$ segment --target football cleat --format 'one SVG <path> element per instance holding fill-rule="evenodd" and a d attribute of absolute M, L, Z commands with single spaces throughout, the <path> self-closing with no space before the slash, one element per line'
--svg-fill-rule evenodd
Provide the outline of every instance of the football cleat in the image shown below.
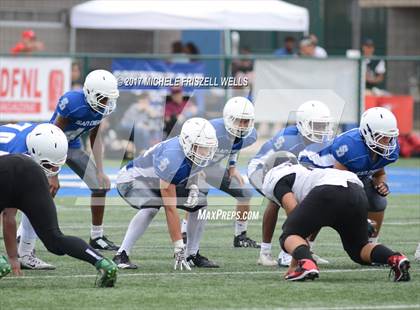
<path fill-rule="evenodd" d="M 398 253 L 388 258 L 388 265 L 392 267 L 389 274 L 389 278 L 393 277 L 393 281 L 396 282 L 410 281 L 410 276 L 409 271 L 410 265 L 409 261 L 406 256 L 403 255 Z"/>
<path fill-rule="evenodd" d="M 420 262 L 420 242 L 419 244 L 414 255 L 415 259 L 415 261 Z"/>
<path fill-rule="evenodd" d="M 34 252 L 31 253 L 18 258 L 22 269 L 39 270 L 54 270 L 57 268 L 53 265 L 47 263 L 35 256 Z"/>
<path fill-rule="evenodd" d="M 315 262 L 310 259 L 303 259 L 298 261 L 298 265 L 295 270 L 293 270 L 289 272 L 285 275 L 285 280 L 290 281 L 304 281 L 308 279 L 313 280 L 319 277 L 319 270 Z"/>
<path fill-rule="evenodd" d="M 276 260 L 274 260 L 271 253 L 260 253 L 260 255 L 257 261 L 258 266 L 259 265 L 266 266 L 277 266 L 277 264 L 278 264 Z"/>
<path fill-rule="evenodd" d="M 281 267 L 289 267 L 291 263 L 292 259 L 292 256 L 284 251 L 282 249 L 278 257 L 278 265 Z"/>
<path fill-rule="evenodd" d="M 95 266 L 98 271 L 98 276 L 96 280 L 95 285 L 98 287 L 113 287 L 115 284 L 117 279 L 117 275 L 118 267 L 113 261 L 106 258 L 103 258 L 96 263 Z"/>
<path fill-rule="evenodd" d="M 219 265 L 205 257 L 200 255 L 198 250 L 198 252 L 194 255 L 191 255 L 187 257 L 187 262 L 190 266 L 195 267 L 193 266 L 200 268 L 219 268 Z"/>
<path fill-rule="evenodd" d="M 311 253 L 313 258 L 317 264 L 318 265 L 322 265 L 329 264 L 329 261 L 325 259 L 322 258 L 316 254 L 312 253 Z"/>
<path fill-rule="evenodd" d="M 6 257 L 4 256 L 0 256 L 0 279 L 5 276 L 11 272 L 11 266 L 8 261 Z"/>
<path fill-rule="evenodd" d="M 105 250 L 116 251 L 120 248 L 111 241 L 104 235 L 104 236 L 93 239 L 90 239 L 89 244 L 91 246 L 95 249 L 100 250 Z"/>
<path fill-rule="evenodd" d="M 118 253 L 114 256 L 113 261 L 116 265 L 117 263 L 118 268 L 123 269 L 136 269 L 139 267 L 135 264 L 131 263 L 131 262 L 125 250 L 120 253 Z"/>
<path fill-rule="evenodd" d="M 246 236 L 246 230 L 239 235 L 234 237 L 233 246 L 236 247 L 245 247 L 256 248 L 260 248 L 260 244 Z"/>

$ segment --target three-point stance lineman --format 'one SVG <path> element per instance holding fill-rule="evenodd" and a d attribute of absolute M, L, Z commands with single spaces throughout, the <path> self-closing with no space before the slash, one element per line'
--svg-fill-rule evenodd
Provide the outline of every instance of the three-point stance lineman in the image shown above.
<path fill-rule="evenodd" d="M 59 128 L 52 124 L 36 124 L 27 123 L 7 124 L 0 127 L 0 155 L 13 154 L 24 154 L 30 156 L 36 163 L 42 167 L 46 175 L 49 179 L 58 174 L 67 157 L 68 143 L 66 136 Z M 19 260 L 21 264 L 22 268 L 42 270 L 55 269 L 53 265 L 47 263 L 35 256 L 33 251 L 37 237 L 32 227 L 28 218 L 23 214 L 21 220 L 21 228 L 18 250 Z M 16 252 L 16 222 L 15 217 L 17 210 L 13 208 L 8 208 L 3 212 L 4 234 L 4 238 L 7 251 Z"/>
<path fill-rule="evenodd" d="M 137 269 L 136 265 L 130 262 L 129 258 L 130 252 L 135 243 L 144 233 L 162 206 L 165 210 L 169 233 L 174 245 L 175 267 L 190 269 L 191 262 L 197 267 L 217 267 L 217 265 L 199 254 L 199 245 L 204 229 L 204 225 L 198 217 L 198 209 L 207 207 L 206 195 L 198 190 L 196 183 L 190 184 L 190 178 L 195 178 L 200 171 L 212 160 L 218 145 L 215 129 L 210 122 L 202 118 L 191 118 L 183 124 L 180 135 L 164 141 L 154 146 L 122 168 L 117 176 L 117 188 L 121 197 L 133 207 L 139 210 L 130 223 L 121 246 L 113 260 L 121 269 Z M 182 238 L 177 207 L 190 212 L 189 220 L 187 226 L 188 239 L 186 249 Z M 194 203 L 189 198 L 193 197 L 192 192 L 194 192 Z"/>
<path fill-rule="evenodd" d="M 49 251 L 57 255 L 68 255 L 78 259 L 86 261 L 95 266 L 101 275 L 96 284 L 101 287 L 110 287 L 114 286 L 117 275 L 117 266 L 111 261 L 105 258 L 82 240 L 76 237 L 63 235 L 59 227 L 57 217 L 56 208 L 49 190 L 49 183 L 42 168 L 32 159 L 25 155 L 5 155 L 0 158 L 0 212 L 7 208 L 16 208 L 23 212 L 28 218 L 38 236 Z M 3 256 L 0 260 L 0 278 L 11 272 L 11 267 Z M 10 262 L 13 268 L 19 268 L 19 262 L 17 259 L 17 253 L 8 253 L 9 257 L 13 257 Z"/>
<path fill-rule="evenodd" d="M 330 227 L 337 231 L 341 238 L 344 249 L 353 261 L 360 264 L 388 264 L 391 268 L 395 281 L 410 281 L 409 269 L 410 265 L 407 257 L 380 244 L 368 242 L 368 226 L 367 222 L 368 202 L 362 183 L 354 173 L 331 168 L 310 170 L 299 164 L 293 154 L 287 152 L 286 156 L 274 158 L 274 168 L 268 171 L 264 178 L 263 191 L 268 198 L 280 204 L 294 208 L 283 225 L 283 232 L 280 238 L 281 247 L 293 257 L 292 263 L 284 279 L 292 281 L 318 278 L 319 269 L 311 254 L 306 238 L 312 233 L 324 227 Z"/>
<path fill-rule="evenodd" d="M 263 145 L 258 152 L 250 161 L 248 167 L 248 177 L 254 188 L 262 194 L 261 190 L 263 181 L 263 172 L 266 161 L 273 154 L 280 151 L 286 151 L 290 152 L 296 156 L 302 151 L 311 146 L 315 149 L 322 150 L 333 137 L 333 119 L 327 105 L 320 101 L 314 100 L 309 100 L 300 105 L 296 113 L 296 125 L 289 126 L 279 131 L 276 135 L 266 142 Z M 278 217 L 279 206 L 270 200 L 265 210 L 263 218 L 261 251 L 257 263 L 264 266 L 276 266 L 277 264 L 289 267 L 292 257 L 283 251 L 280 252 L 278 262 L 272 258 L 271 249 L 271 242 L 275 229 Z M 328 263 L 328 261 L 314 255 L 318 263 Z M 287 215 L 289 210 L 285 209 Z"/>

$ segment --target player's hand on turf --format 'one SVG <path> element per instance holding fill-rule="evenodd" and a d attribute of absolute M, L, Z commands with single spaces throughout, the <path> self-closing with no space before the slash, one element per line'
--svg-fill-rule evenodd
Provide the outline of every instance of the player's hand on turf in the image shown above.
<path fill-rule="evenodd" d="M 100 189 L 106 189 L 104 190 L 109 191 L 111 186 L 111 183 L 109 177 L 103 172 L 97 172 L 97 176 L 100 187 Z"/>
<path fill-rule="evenodd" d="M 20 263 L 17 258 L 11 258 L 9 257 L 8 259 L 11 266 L 13 275 L 18 276 L 23 276 L 23 272 L 21 271 L 21 267 Z"/>
<path fill-rule="evenodd" d="M 60 187 L 59 181 L 58 179 L 58 175 L 56 175 L 48 178 L 49 184 L 49 189 L 52 196 L 53 197 L 55 197 Z"/>
<path fill-rule="evenodd" d="M 185 268 L 187 270 L 191 270 L 190 266 L 189 265 L 186 260 L 186 253 L 185 245 L 181 246 L 183 247 L 177 246 L 175 246 L 174 251 L 174 259 L 175 257 L 174 269 L 175 271 L 179 267 L 180 270 L 183 270 Z"/>
<path fill-rule="evenodd" d="M 383 196 L 387 196 L 390 193 L 388 185 L 384 182 L 383 182 L 379 183 L 379 184 L 375 186 L 375 188 L 379 195 Z"/>
<path fill-rule="evenodd" d="M 242 176 L 241 175 L 239 171 L 236 167 L 230 167 L 228 171 L 230 180 L 231 179 L 234 178 L 236 178 L 240 185 L 242 186 L 244 185 L 244 181 Z"/>

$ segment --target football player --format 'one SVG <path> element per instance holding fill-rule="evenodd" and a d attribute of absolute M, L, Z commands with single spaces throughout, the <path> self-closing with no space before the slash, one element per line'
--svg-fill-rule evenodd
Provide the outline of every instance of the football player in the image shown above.
<path fill-rule="evenodd" d="M 93 248 L 103 250 L 118 250 L 117 246 L 104 235 L 103 230 L 103 222 L 106 192 L 110 189 L 110 180 L 104 172 L 103 165 L 103 149 L 100 131 L 100 124 L 103 119 L 114 111 L 119 94 L 116 78 L 109 72 L 105 70 L 94 70 L 87 75 L 82 91 L 69 91 L 62 96 L 59 101 L 50 122 L 61 128 L 66 135 L 69 141 L 69 149 L 66 163 L 87 185 L 91 191 L 91 203 L 92 223 L 90 235 L 90 244 Z M 82 149 L 80 137 L 84 132 L 89 132 L 89 138 L 94 160 L 90 159 L 89 154 Z M 59 186 L 57 177 L 53 177 L 54 191 L 58 190 Z"/>
<path fill-rule="evenodd" d="M 272 138 L 263 144 L 259 151 L 250 161 L 248 167 L 248 177 L 251 183 L 257 191 L 261 193 L 263 168 L 266 161 L 273 154 L 280 151 L 287 151 L 297 156 L 302 151 L 310 145 L 314 145 L 316 148 L 321 149 L 333 138 L 333 120 L 329 108 L 322 102 L 315 100 L 310 100 L 300 105 L 296 113 L 296 125 L 289 126 L 281 130 Z M 279 258 L 278 262 L 272 258 L 271 247 L 271 243 L 278 217 L 278 211 L 280 206 L 270 200 L 264 212 L 262 231 L 263 237 L 263 241 L 261 245 L 260 255 L 257 263 L 264 266 L 275 266 L 279 263 L 282 267 L 290 265 L 292 257 L 283 251 L 280 252 Z M 327 261 L 317 256 L 319 263 L 328 263 Z M 289 210 L 285 209 L 287 215 Z"/>
<path fill-rule="evenodd" d="M 174 252 L 175 262 L 174 269 L 191 269 L 186 260 L 189 255 L 193 256 L 195 265 L 206 267 L 218 267 L 215 263 L 199 254 L 199 245 L 204 229 L 203 221 L 198 218 L 198 209 L 207 207 L 206 195 L 198 190 L 196 180 L 191 181 L 212 159 L 216 151 L 218 143 L 214 127 L 206 120 L 202 118 L 193 118 L 188 120 L 183 124 L 180 135 L 162 142 L 154 146 L 122 168 L 117 176 L 117 188 L 120 195 L 128 204 L 139 210 L 130 223 L 121 246 L 113 259 L 120 269 L 137 269 L 136 265 L 130 262 L 129 256 L 132 248 L 137 240 L 142 236 L 153 219 L 158 212 L 160 207 L 164 205 L 169 233 L 174 246 Z M 184 209 L 190 213 L 187 229 L 189 237 L 185 248 L 181 233 L 177 208 Z"/>
<path fill-rule="evenodd" d="M 82 240 L 76 237 L 63 235 L 58 224 L 56 209 L 52 196 L 49 189 L 50 185 L 45 174 L 45 170 L 35 161 L 29 157 L 21 154 L 17 155 L 0 156 L 0 212 L 7 208 L 16 208 L 23 212 L 28 218 L 34 228 L 36 233 L 47 249 L 52 253 L 58 255 L 68 255 L 78 259 L 83 260 L 95 266 L 99 272 L 100 276 L 96 284 L 100 287 L 113 287 L 117 277 L 117 266 L 110 260 L 105 258 Z M 17 258 L 17 251 L 11 252 L 8 248 L 8 255 L 10 259 L 10 266 L 5 257 L 0 257 L 0 278 L 6 275 L 13 269 L 17 275 L 19 272 L 20 264 Z"/>
<path fill-rule="evenodd" d="M 216 131 L 218 142 L 218 147 L 215 155 L 209 166 L 205 168 L 202 175 L 205 182 L 237 199 L 236 211 L 239 216 L 235 223 L 233 247 L 245 247 L 260 248 L 259 244 L 247 236 L 247 220 L 243 215 L 249 213 L 250 207 L 250 200 L 252 196 L 252 191 L 246 187 L 245 183 L 239 171 L 236 167 L 237 158 L 240 150 L 254 144 L 257 139 L 257 134 L 254 127 L 255 115 L 255 110 L 253 105 L 246 97 L 233 97 L 226 102 L 223 111 L 223 118 L 212 119 L 210 122 Z M 221 162 L 228 157 L 228 170 Z"/>
<path fill-rule="evenodd" d="M 0 127 L 0 155 L 11 154 L 25 154 L 31 156 L 33 160 L 41 166 L 47 177 L 51 177 L 57 175 L 66 160 L 68 145 L 67 138 L 59 128 L 52 124 L 37 124 L 25 122 L 27 123 L 7 124 Z M 33 249 L 34 248 L 37 237 L 27 217 L 23 213 L 21 222 L 23 228 L 20 235 L 19 248 L 18 247 L 19 260 L 23 268 L 43 270 L 56 268 L 52 265 L 47 263 L 35 256 Z M 6 209 L 3 216 L 6 247 L 11 249 L 14 253 L 16 246 L 16 224 L 15 217 L 17 209 Z"/>
<path fill-rule="evenodd" d="M 343 133 L 335 138 L 332 144 L 320 151 L 313 151 L 309 149 L 304 150 L 299 156 L 300 162 L 307 162 L 316 167 L 323 168 L 332 167 L 342 170 L 348 170 L 357 174 L 363 183 L 369 203 L 368 218 L 376 223 L 376 230 L 370 239 L 373 242 L 377 242 L 378 234 L 382 224 L 387 203 L 386 196 L 390 193 L 389 188 L 386 182 L 386 175 L 384 167 L 396 161 L 399 157 L 399 151 L 398 138 L 399 132 L 396 119 L 392 112 L 382 107 L 375 107 L 365 111 L 362 115 L 359 128 L 356 128 Z"/>
<path fill-rule="evenodd" d="M 275 158 L 274 168 L 270 169 L 264 177 L 263 192 L 270 199 L 292 210 L 288 216 L 283 226 L 283 232 L 280 238 L 281 247 L 294 257 L 284 279 L 292 281 L 318 278 L 319 269 L 312 255 L 306 239 L 315 231 L 319 231 L 323 227 L 330 227 L 337 231 L 341 238 L 343 247 L 349 256 L 354 262 L 364 265 L 376 264 L 389 265 L 393 274 L 393 280 L 397 282 L 410 280 L 409 270 L 410 264 L 406 256 L 390 249 L 383 245 L 368 241 L 368 228 L 367 219 L 368 201 L 361 181 L 353 172 L 328 168 L 324 169 L 308 169 L 298 163 L 293 154 L 289 153 L 285 156 Z"/>

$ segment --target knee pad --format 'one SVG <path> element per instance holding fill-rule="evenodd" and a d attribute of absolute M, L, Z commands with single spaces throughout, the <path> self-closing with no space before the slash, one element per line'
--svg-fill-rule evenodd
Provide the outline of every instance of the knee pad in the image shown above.
<path fill-rule="evenodd" d="M 358 264 L 363 265 L 367 264 L 366 263 L 362 261 L 361 257 L 360 256 L 361 249 L 350 248 L 346 248 L 345 250 L 351 259 L 353 261 Z"/>
<path fill-rule="evenodd" d="M 371 182 L 369 183 L 364 183 L 365 185 L 365 190 L 369 205 L 368 210 L 370 212 L 381 212 L 385 210 L 387 206 L 387 198 L 380 195 L 374 188 Z"/>
<path fill-rule="evenodd" d="M 387 206 L 387 200 L 386 198 L 381 196 L 378 194 L 376 195 L 379 196 L 374 198 L 376 199 L 369 199 L 369 207 L 368 211 L 371 212 L 384 212 Z"/>
<path fill-rule="evenodd" d="M 91 192 L 93 196 L 98 197 L 102 197 L 106 196 L 107 190 L 101 189 L 91 189 Z"/>
<path fill-rule="evenodd" d="M 289 235 L 284 233 L 283 232 L 279 238 L 280 246 L 282 250 L 286 252 L 285 248 L 284 247 L 285 240 L 286 240 Z"/>

